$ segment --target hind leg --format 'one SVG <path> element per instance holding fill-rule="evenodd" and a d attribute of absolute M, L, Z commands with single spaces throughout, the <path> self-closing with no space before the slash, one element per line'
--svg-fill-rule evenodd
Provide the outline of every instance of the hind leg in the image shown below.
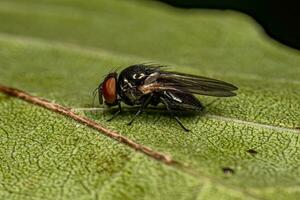
<path fill-rule="evenodd" d="M 165 99 L 162 97 L 160 98 L 162 102 L 166 107 L 166 108 L 169 113 L 177 122 L 181 127 L 181 128 L 187 132 L 191 131 L 190 130 L 186 128 L 180 120 L 174 113 L 170 107 L 169 102 Z"/>

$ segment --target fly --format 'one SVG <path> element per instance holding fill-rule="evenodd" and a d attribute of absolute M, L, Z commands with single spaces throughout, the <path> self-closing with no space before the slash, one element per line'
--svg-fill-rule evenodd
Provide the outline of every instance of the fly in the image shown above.
<path fill-rule="evenodd" d="M 131 106 L 137 105 L 140 106 L 135 115 L 127 125 L 131 125 L 134 121 L 145 109 L 148 105 L 156 106 L 161 103 L 163 104 L 168 112 L 178 123 L 185 131 L 189 131 L 182 123 L 176 115 L 177 111 L 186 112 L 199 112 L 203 111 L 204 107 L 202 104 L 194 95 L 195 94 L 220 97 L 228 97 L 237 95 L 233 92 L 239 88 L 229 83 L 222 81 L 205 77 L 170 71 L 165 70 L 165 66 L 148 64 L 137 64 L 128 67 L 121 71 L 119 76 L 117 72 L 109 73 L 97 88 L 99 99 L 99 103 L 103 105 L 103 98 L 105 104 L 109 106 L 118 106 L 118 111 L 107 121 L 110 121 L 122 112 L 121 106 L 121 102 Z"/>

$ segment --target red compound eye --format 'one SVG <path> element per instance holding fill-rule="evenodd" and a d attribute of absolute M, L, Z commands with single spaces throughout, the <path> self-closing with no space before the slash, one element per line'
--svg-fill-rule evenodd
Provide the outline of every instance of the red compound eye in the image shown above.
<path fill-rule="evenodd" d="M 102 91 L 104 99 L 107 104 L 113 104 L 115 103 L 117 99 L 116 82 L 116 78 L 114 77 L 110 77 L 105 80 L 102 86 Z"/>

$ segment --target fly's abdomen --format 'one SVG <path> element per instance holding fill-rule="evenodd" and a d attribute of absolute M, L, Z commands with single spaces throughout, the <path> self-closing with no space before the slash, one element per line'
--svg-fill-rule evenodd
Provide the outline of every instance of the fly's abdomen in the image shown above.
<path fill-rule="evenodd" d="M 173 91 L 164 91 L 163 93 L 163 97 L 167 102 L 169 106 L 172 110 L 189 111 L 202 111 L 204 107 L 203 106 L 199 100 L 193 95 L 188 93 L 177 92 Z"/>

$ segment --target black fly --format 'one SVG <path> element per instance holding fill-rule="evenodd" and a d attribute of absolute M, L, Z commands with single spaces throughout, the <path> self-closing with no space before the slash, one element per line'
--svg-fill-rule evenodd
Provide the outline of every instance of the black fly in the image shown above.
<path fill-rule="evenodd" d="M 174 113 L 178 111 L 185 112 L 201 112 L 204 107 L 198 99 L 193 94 L 222 97 L 227 97 L 236 95 L 233 91 L 237 90 L 238 88 L 231 84 L 221 81 L 209 78 L 164 70 L 164 66 L 147 64 L 137 64 L 126 68 L 118 75 L 116 72 L 108 74 L 102 83 L 98 87 L 99 103 L 102 104 L 104 98 L 104 103 L 109 106 L 118 106 L 119 110 L 115 113 L 109 121 L 111 120 L 121 112 L 121 101 L 130 106 L 137 105 L 141 105 L 132 120 L 127 124 L 131 125 L 138 115 L 142 113 L 145 108 L 149 105 L 157 106 L 160 103 L 164 104 L 167 110 L 170 114 L 186 132 L 188 130 Z"/>

